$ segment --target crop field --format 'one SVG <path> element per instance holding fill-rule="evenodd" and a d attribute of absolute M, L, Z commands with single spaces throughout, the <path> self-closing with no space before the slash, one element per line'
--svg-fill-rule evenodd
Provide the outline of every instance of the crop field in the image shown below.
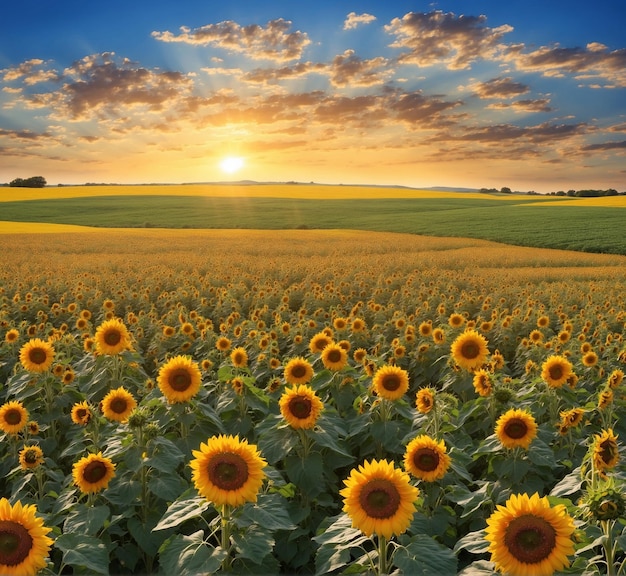
<path fill-rule="evenodd" d="M 626 218 L 626 197 L 584 198 L 573 199 L 551 196 L 542 197 L 512 194 L 487 194 L 370 187 L 303 185 L 183 185 L 179 186 L 93 186 L 52 188 L 40 190 L 5 189 L 0 196 L 0 221 L 56 223 L 97 227 L 291 229 L 307 228 L 324 229 L 348 228 L 363 230 L 396 232 L 447 237 L 479 238 L 518 245 L 602 253 L 626 254 L 626 236 L 623 232 Z"/>
<path fill-rule="evenodd" d="M 31 554 L 24 562 L 39 574 L 429 574 L 483 576 L 495 574 L 494 554 L 504 554 L 518 573 L 551 574 L 565 561 L 558 574 L 616 574 L 625 567 L 625 469 L 621 443 L 626 434 L 626 250 L 617 231 L 623 209 L 618 206 L 569 205 L 570 199 L 398 190 L 399 197 L 384 199 L 337 187 L 333 198 L 288 196 L 294 186 L 283 186 L 283 196 L 243 195 L 159 194 L 145 186 L 146 194 L 105 196 L 101 187 L 45 189 L 36 197 L 6 196 L 0 204 L 0 438 L 0 491 L 16 506 L 11 527 L 31 526 Z M 518 235 L 548 247 L 515 245 Z M 314 197 L 320 187 L 297 186 Z M 613 215 L 597 223 L 591 215 Z"/>

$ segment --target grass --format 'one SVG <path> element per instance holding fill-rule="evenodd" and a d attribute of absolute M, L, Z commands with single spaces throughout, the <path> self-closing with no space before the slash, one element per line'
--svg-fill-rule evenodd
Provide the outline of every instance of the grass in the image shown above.
<path fill-rule="evenodd" d="M 524 196 L 517 202 L 499 202 L 500 196 L 470 195 L 437 192 L 433 195 L 426 194 L 413 198 L 369 198 L 317 199 L 288 197 L 179 195 L 131 195 L 82 197 L 13 201 L 2 202 L 0 219 L 7 221 L 122 228 L 295 229 L 300 228 L 323 229 L 342 228 L 483 239 L 524 246 L 554 248 L 600 253 L 626 254 L 626 238 L 623 234 L 625 212 L 614 207 L 563 204 L 551 197 L 539 202 L 535 196 L 530 204 Z M 313 190 L 322 187 L 288 186 Z"/>

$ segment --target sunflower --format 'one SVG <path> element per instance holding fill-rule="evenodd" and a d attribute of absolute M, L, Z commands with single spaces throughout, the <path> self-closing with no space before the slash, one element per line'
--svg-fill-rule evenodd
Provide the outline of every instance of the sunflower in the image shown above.
<path fill-rule="evenodd" d="M 596 469 L 603 472 L 614 467 L 619 460 L 619 450 L 617 442 L 617 437 L 610 428 L 601 432 L 601 434 L 594 435 L 593 452 L 593 461 Z"/>
<path fill-rule="evenodd" d="M 94 336 L 95 342 L 96 352 L 102 355 L 117 355 L 126 350 L 131 349 L 131 338 L 127 328 L 123 322 L 116 318 L 112 318 L 99 325 Z"/>
<path fill-rule="evenodd" d="M 521 447 L 527 450 L 533 440 L 537 434 L 537 425 L 535 419 L 529 412 L 519 409 L 510 409 L 500 416 L 496 423 L 495 432 L 499 440 L 505 448 L 512 448 Z"/>
<path fill-rule="evenodd" d="M 364 464 L 352 470 L 349 477 L 344 480 L 345 488 L 339 491 L 343 498 L 343 511 L 352 519 L 352 527 L 360 530 L 367 536 L 374 534 L 387 538 L 404 533 L 410 524 L 416 509 L 415 503 L 420 491 L 410 484 L 410 477 L 404 472 L 394 467 L 393 463 L 386 460 L 366 460 Z"/>
<path fill-rule="evenodd" d="M 583 355 L 582 360 L 583 365 L 587 367 L 592 367 L 596 365 L 598 361 L 598 355 L 593 351 L 589 351 Z"/>
<path fill-rule="evenodd" d="M 465 323 L 465 319 L 464 316 L 458 313 L 453 313 L 449 316 L 448 320 L 448 324 L 452 327 L 457 328 L 461 326 Z"/>
<path fill-rule="evenodd" d="M 291 427 L 298 429 L 310 429 L 314 427 L 324 407 L 322 402 L 313 389 L 306 385 L 301 384 L 285 391 L 282 395 L 279 401 L 279 407 L 283 417 Z"/>
<path fill-rule="evenodd" d="M 621 384 L 624 378 L 624 373 L 621 369 L 617 369 L 612 371 L 608 378 L 607 383 L 610 388 L 614 390 Z"/>
<path fill-rule="evenodd" d="M 488 352 L 487 341 L 483 336 L 473 329 L 468 329 L 457 337 L 451 345 L 451 353 L 453 358 L 457 365 L 469 371 L 473 371 L 486 363 Z"/>
<path fill-rule="evenodd" d="M 386 365 L 376 371 L 373 378 L 373 386 L 377 395 L 388 400 L 396 400 L 400 398 L 407 392 L 409 385 L 409 376 L 407 371 L 397 366 L 391 365 Z"/>
<path fill-rule="evenodd" d="M 333 341 L 332 337 L 328 336 L 328 334 L 322 331 L 323 332 L 319 332 L 312 337 L 309 342 L 309 350 L 313 353 L 319 353 L 323 351 L 325 347 L 332 343 Z"/>
<path fill-rule="evenodd" d="M 230 357 L 231 361 L 235 367 L 246 367 L 248 363 L 248 355 L 244 347 L 235 347 L 231 352 Z"/>
<path fill-rule="evenodd" d="M 407 471 L 417 478 L 427 482 L 433 482 L 444 477 L 450 465 L 451 461 L 450 457 L 446 452 L 446 447 L 443 440 L 438 441 L 426 435 L 420 435 L 413 439 L 406 447 L 404 459 L 404 466 Z"/>
<path fill-rule="evenodd" d="M 287 383 L 294 385 L 305 384 L 309 382 L 313 377 L 314 371 L 310 363 L 305 359 L 301 357 L 297 357 L 290 360 L 286 365 L 284 369 L 284 377 Z"/>
<path fill-rule="evenodd" d="M 82 458 L 74 464 L 72 472 L 74 483 L 83 493 L 88 494 L 95 493 L 107 488 L 110 481 L 115 475 L 115 466 L 109 458 L 103 456 L 100 451 L 96 454 L 90 454 Z"/>
<path fill-rule="evenodd" d="M 5 337 L 5 342 L 10 344 L 16 342 L 19 338 L 20 332 L 16 329 L 10 329 L 6 332 Z"/>
<path fill-rule="evenodd" d="M 561 388 L 568 380 L 569 376 L 573 373 L 572 368 L 572 364 L 563 356 L 558 355 L 554 356 L 551 356 L 544 361 L 541 368 L 541 377 L 551 388 Z"/>
<path fill-rule="evenodd" d="M 585 411 L 583 408 L 574 408 L 569 410 L 563 411 L 560 412 L 561 420 L 561 426 L 567 428 L 575 427 L 579 425 L 583 418 Z"/>
<path fill-rule="evenodd" d="M 446 336 L 445 332 L 442 328 L 438 327 L 434 329 L 433 328 L 432 337 L 432 338 L 435 344 L 441 344 L 445 343 Z"/>
<path fill-rule="evenodd" d="M 335 343 L 331 343 L 322 350 L 321 356 L 323 364 L 326 368 L 332 371 L 339 371 L 347 365 L 348 359 L 348 353 L 343 347 Z"/>
<path fill-rule="evenodd" d="M 208 439 L 206 443 L 201 443 L 200 450 L 192 450 L 194 458 L 190 463 L 192 471 L 192 479 L 198 492 L 217 507 L 226 505 L 238 506 L 248 502 L 256 502 L 258 492 L 265 477 L 263 470 L 267 463 L 261 456 L 256 446 L 248 444 L 247 439 L 239 440 L 238 436 L 219 435 Z"/>
<path fill-rule="evenodd" d="M 47 371 L 52 365 L 55 353 L 53 346 L 49 343 L 37 338 L 33 338 L 27 342 L 21 347 L 19 357 L 22 365 L 28 372 L 41 373 Z"/>
<path fill-rule="evenodd" d="M 613 402 L 614 398 L 614 394 L 612 389 L 607 385 L 600 393 L 598 399 L 598 408 L 602 410 L 610 406 Z"/>
<path fill-rule="evenodd" d="M 186 402 L 196 395 L 200 389 L 202 376 L 198 364 L 189 357 L 183 355 L 179 355 L 172 358 L 160 368 L 157 379 L 159 388 L 170 404 Z"/>
<path fill-rule="evenodd" d="M 29 418 L 28 411 L 20 401 L 10 401 L 0 406 L 0 430 L 8 434 L 17 434 L 27 425 Z"/>
<path fill-rule="evenodd" d="M 74 423 L 78 425 L 84 425 L 88 424 L 92 417 L 92 412 L 87 402 L 85 401 L 74 404 L 71 411 L 71 418 Z"/>
<path fill-rule="evenodd" d="M 104 416 L 110 420 L 121 422 L 126 422 L 131 412 L 137 407 L 137 403 L 132 394 L 123 387 L 118 388 L 110 391 L 102 400 L 102 409 Z"/>
<path fill-rule="evenodd" d="M 565 507 L 561 504 L 551 507 L 547 497 L 540 498 L 537 492 L 531 496 L 524 494 L 512 494 L 504 506 L 498 505 L 496 510 L 487 520 L 486 539 L 489 543 L 488 550 L 497 570 L 501 571 L 511 576 L 549 576 L 569 566 L 568 556 L 574 554 L 574 544 L 572 538 L 575 529 L 573 519 L 568 515 Z"/>
<path fill-rule="evenodd" d="M 44 460 L 44 454 L 40 447 L 36 445 L 26 446 L 19 452 L 19 462 L 22 469 L 26 470 L 35 468 L 41 464 Z"/>
<path fill-rule="evenodd" d="M 42 519 L 36 516 L 37 510 L 35 505 L 23 505 L 19 500 L 12 506 L 7 498 L 0 498 L 0 573 L 7 576 L 33 576 L 41 569 L 46 567 L 48 554 L 53 543 L 52 539 L 46 535 L 52 530 L 45 526 Z"/>
<path fill-rule="evenodd" d="M 419 412 L 423 414 L 427 414 L 433 409 L 435 401 L 435 391 L 432 387 L 427 387 L 419 390 L 416 395 L 416 407 Z"/>
<path fill-rule="evenodd" d="M 477 394 L 483 397 L 489 396 L 492 392 L 493 388 L 493 384 L 491 374 L 487 371 L 483 369 L 480 369 L 474 372 L 473 381 L 473 386 Z"/>

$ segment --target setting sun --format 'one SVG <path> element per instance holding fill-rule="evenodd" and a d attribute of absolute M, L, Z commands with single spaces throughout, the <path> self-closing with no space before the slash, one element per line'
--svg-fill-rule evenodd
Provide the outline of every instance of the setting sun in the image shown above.
<path fill-rule="evenodd" d="M 230 156 L 223 159 L 220 163 L 220 167 L 222 171 L 227 173 L 232 174 L 238 171 L 243 167 L 244 163 L 243 158 L 239 157 Z"/>

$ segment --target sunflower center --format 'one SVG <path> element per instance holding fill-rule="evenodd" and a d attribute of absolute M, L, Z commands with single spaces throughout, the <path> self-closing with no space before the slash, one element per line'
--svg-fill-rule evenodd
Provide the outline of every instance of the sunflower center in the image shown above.
<path fill-rule="evenodd" d="M 41 348 L 32 348 L 29 352 L 28 356 L 30 361 L 34 364 L 44 364 L 47 358 L 47 354 L 45 350 Z"/>
<path fill-rule="evenodd" d="M 242 487 L 248 479 L 248 467 L 246 462 L 240 455 L 232 453 L 224 453 L 216 455 L 209 463 L 208 470 L 208 476 L 211 482 L 219 488 L 223 490 L 236 490 Z"/>
<path fill-rule="evenodd" d="M 297 378 L 301 378 L 305 376 L 306 374 L 306 367 L 303 365 L 300 364 L 293 366 L 291 372 L 293 377 Z"/>
<path fill-rule="evenodd" d="M 531 564 L 540 563 L 552 553 L 556 545 L 556 533 L 552 525 L 544 519 L 530 514 L 514 518 L 507 527 L 505 535 L 505 544 L 512 556 L 520 562 Z"/>
<path fill-rule="evenodd" d="M 28 531 L 23 525 L 17 522 L 6 520 L 0 521 L 0 566 L 15 566 L 23 562 L 28 556 L 33 544 L 33 540 Z"/>
<path fill-rule="evenodd" d="M 599 444 L 601 450 L 599 452 L 600 457 L 604 463 L 608 465 L 612 462 L 614 458 L 617 453 L 617 449 L 613 442 L 609 438 Z"/>
<path fill-rule="evenodd" d="M 180 392 L 187 390 L 191 384 L 191 378 L 189 373 L 185 370 L 181 369 L 176 371 L 170 376 L 169 380 L 169 384 L 175 391 Z"/>
<path fill-rule="evenodd" d="M 82 408 L 80 408 L 76 411 L 76 415 L 78 419 L 82 420 L 86 418 L 88 413 L 86 409 Z"/>
<path fill-rule="evenodd" d="M 289 410 L 296 418 L 305 419 L 309 417 L 311 413 L 312 409 L 312 404 L 310 399 L 306 397 L 302 396 L 296 396 L 290 400 L 289 405 Z"/>
<path fill-rule="evenodd" d="M 564 373 L 563 366 L 560 364 L 554 364 L 550 366 L 548 371 L 551 378 L 551 379 L 555 380 L 559 380 L 563 377 Z"/>
<path fill-rule="evenodd" d="M 401 499 L 399 492 L 393 483 L 388 480 L 382 479 L 373 479 L 364 486 L 361 491 L 359 497 L 359 501 L 362 508 L 369 517 L 384 519 L 393 516 L 397 511 L 399 507 Z"/>
<path fill-rule="evenodd" d="M 28 464 L 34 464 L 38 461 L 38 457 L 37 453 L 33 450 L 29 450 L 25 452 L 24 457 L 24 461 Z"/>
<path fill-rule="evenodd" d="M 110 406 L 111 410 L 117 414 L 123 414 L 127 409 L 128 405 L 126 399 L 120 397 L 116 397 L 111 401 Z"/>
<path fill-rule="evenodd" d="M 88 482 L 93 484 L 97 483 L 105 477 L 107 473 L 107 468 L 104 462 L 98 461 L 92 461 L 87 464 L 84 469 L 83 474 L 83 478 Z"/>
<path fill-rule="evenodd" d="M 427 472 L 436 470 L 440 462 L 440 458 L 438 453 L 430 448 L 424 448 L 417 450 L 412 459 L 415 465 L 419 470 Z"/>
<path fill-rule="evenodd" d="M 115 346 L 119 344 L 122 339 L 121 333 L 117 330 L 109 330 L 104 334 L 103 339 L 106 344 L 110 346 Z"/>
<path fill-rule="evenodd" d="M 328 352 L 327 359 L 331 362 L 336 363 L 341 361 L 342 356 L 340 351 L 339 350 L 333 349 Z"/>
<path fill-rule="evenodd" d="M 398 390 L 401 384 L 401 380 L 397 375 L 393 374 L 388 374 L 390 375 L 386 375 L 382 381 L 383 388 L 387 390 L 392 392 Z"/>
<path fill-rule="evenodd" d="M 524 437 L 528 433 L 528 428 L 526 424 L 523 420 L 517 418 L 513 418 L 507 422 L 504 428 L 505 434 L 510 438 L 515 439 L 519 439 Z"/>
<path fill-rule="evenodd" d="M 478 345 L 475 341 L 471 340 L 470 341 L 464 342 L 461 348 L 461 353 L 464 358 L 469 359 L 473 359 L 478 357 L 480 353 L 480 349 Z"/>
<path fill-rule="evenodd" d="M 7 424 L 12 425 L 17 425 L 21 423 L 22 419 L 22 415 L 20 411 L 12 408 L 5 412 L 4 418 Z"/>

